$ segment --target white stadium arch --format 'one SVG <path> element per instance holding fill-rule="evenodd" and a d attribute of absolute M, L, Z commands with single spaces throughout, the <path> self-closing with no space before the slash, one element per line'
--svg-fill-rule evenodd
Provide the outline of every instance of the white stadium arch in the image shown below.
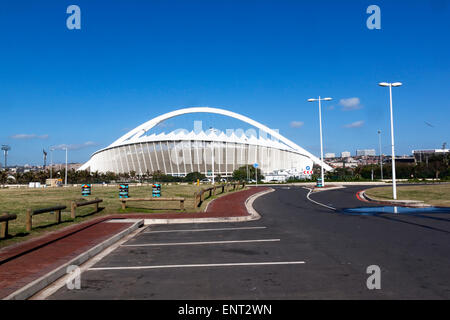
<path fill-rule="evenodd" d="M 259 160 L 265 164 L 260 168 L 266 172 L 277 170 L 295 169 L 299 172 L 312 170 L 312 163 L 322 164 L 320 159 L 277 132 L 258 122 L 240 114 L 223 109 L 207 107 L 192 107 L 181 109 L 163 114 L 148 121 L 130 131 L 105 148 L 97 151 L 90 158 L 79 170 L 87 170 L 103 172 L 110 171 L 118 173 L 134 171 L 141 174 L 160 170 L 167 174 L 184 175 L 188 172 L 187 166 L 194 171 L 202 171 L 206 174 L 211 168 L 206 165 L 208 152 L 212 154 L 211 163 L 217 164 L 216 153 L 218 158 L 232 163 L 225 164 L 225 170 L 219 170 L 214 172 L 227 175 L 240 164 L 250 164 Z M 170 118 L 193 113 L 206 113 L 222 115 L 242 121 L 270 135 L 272 139 L 267 139 L 251 137 L 239 137 L 233 134 L 229 136 L 222 133 L 218 135 L 213 132 L 209 134 L 202 132 L 198 134 L 193 132 L 187 133 L 168 133 L 146 135 L 153 127 Z M 242 162 L 236 161 L 237 155 L 242 146 L 246 146 L 247 150 L 241 150 L 242 156 Z M 194 166 L 192 159 L 205 160 L 205 165 Z M 333 169 L 323 162 L 324 169 L 328 171 Z M 173 163 L 178 164 L 178 170 L 173 169 Z M 236 150 L 229 149 L 231 144 Z M 224 146 L 216 150 L 217 145 Z M 185 150 L 189 155 L 185 157 Z M 228 153 L 233 156 L 228 158 Z M 185 163 L 181 167 L 179 163 Z"/>

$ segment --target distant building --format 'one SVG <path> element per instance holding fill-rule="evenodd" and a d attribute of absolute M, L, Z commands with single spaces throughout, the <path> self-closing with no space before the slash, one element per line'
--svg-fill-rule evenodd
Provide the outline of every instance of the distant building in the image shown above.
<path fill-rule="evenodd" d="M 434 155 L 440 155 L 445 154 L 450 152 L 450 149 L 425 149 L 423 150 L 414 150 L 412 151 L 413 157 L 417 160 L 415 161 L 423 162 L 421 161 L 426 161 L 427 158 Z"/>
<path fill-rule="evenodd" d="M 348 151 L 343 151 L 345 152 L 341 152 L 341 157 L 343 158 L 347 158 L 351 156 L 351 153 Z"/>
<path fill-rule="evenodd" d="M 325 158 L 335 158 L 335 156 L 336 158 L 335 153 L 325 153 Z"/>
<path fill-rule="evenodd" d="M 362 150 L 357 150 L 356 152 L 356 156 L 375 156 L 376 154 L 375 149 L 364 149 Z"/>

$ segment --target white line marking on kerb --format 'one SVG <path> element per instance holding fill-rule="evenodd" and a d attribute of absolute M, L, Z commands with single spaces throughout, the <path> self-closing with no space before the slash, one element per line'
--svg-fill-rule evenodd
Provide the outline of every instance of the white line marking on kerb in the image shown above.
<path fill-rule="evenodd" d="M 222 241 L 218 241 L 196 242 L 191 242 L 169 243 L 158 243 L 138 244 L 122 245 L 122 247 L 135 247 L 156 246 L 167 246 L 188 245 L 199 245 L 220 244 L 241 243 L 266 242 L 277 242 L 281 240 L 279 239 L 261 239 L 257 240 L 244 240 Z"/>
<path fill-rule="evenodd" d="M 305 261 L 290 261 L 286 262 L 266 262 L 244 263 L 232 263 L 210 264 L 199 264 L 177 265 L 167 265 L 145 266 L 121 267 L 108 267 L 90 268 L 89 271 L 115 270 L 133 270 L 152 269 L 175 268 L 182 268 L 205 267 L 217 267 L 240 266 L 253 266 L 276 265 L 290 265 L 305 264 Z"/>
<path fill-rule="evenodd" d="M 150 231 L 144 232 L 145 234 L 154 233 L 165 233 L 184 232 L 201 232 L 214 231 L 243 230 L 266 229 L 265 228 L 267 227 L 238 227 L 234 228 L 220 228 L 200 229 L 191 229 L 171 230 L 162 230 Z"/>

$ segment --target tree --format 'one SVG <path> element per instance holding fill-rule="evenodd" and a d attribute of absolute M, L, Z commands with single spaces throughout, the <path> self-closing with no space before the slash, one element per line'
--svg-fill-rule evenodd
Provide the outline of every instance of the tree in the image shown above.
<path fill-rule="evenodd" d="M 245 181 L 247 180 L 247 166 L 243 166 L 233 171 L 232 179 L 234 180 Z M 256 178 L 255 175 L 255 169 L 252 165 L 248 165 L 249 176 L 250 180 L 254 180 Z M 259 181 L 265 178 L 264 177 L 261 173 L 261 172 L 260 168 L 256 169 L 258 181 Z"/>
<path fill-rule="evenodd" d="M 205 175 L 199 172 L 190 172 L 192 173 L 188 173 L 184 178 L 184 181 L 189 182 L 195 182 L 198 180 L 196 179 L 201 180 L 206 178 L 206 176 Z"/>

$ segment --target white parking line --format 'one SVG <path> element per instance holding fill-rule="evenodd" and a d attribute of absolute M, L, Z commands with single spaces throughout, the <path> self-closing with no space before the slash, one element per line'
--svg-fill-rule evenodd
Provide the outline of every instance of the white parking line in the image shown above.
<path fill-rule="evenodd" d="M 133 270 L 152 269 L 175 268 L 182 268 L 205 267 L 216 267 L 239 266 L 252 266 L 275 265 L 288 265 L 305 264 L 305 261 L 289 261 L 287 262 L 265 262 L 243 263 L 231 263 L 209 264 L 197 264 L 175 265 L 167 265 L 145 266 L 121 267 L 103 267 L 93 268 L 87 269 L 90 271 L 115 270 Z"/>
<path fill-rule="evenodd" d="M 146 234 L 151 233 L 165 233 L 184 232 L 198 232 L 215 231 L 219 231 L 238 230 L 249 230 L 260 229 L 264 229 L 267 227 L 238 227 L 234 228 L 220 228 L 200 229 L 190 229 L 170 230 L 161 230 L 143 232 Z"/>
<path fill-rule="evenodd" d="M 222 241 L 217 241 L 195 242 L 191 242 L 169 243 L 158 243 L 138 244 L 122 245 L 122 247 L 135 247 L 156 246 L 167 246 L 188 245 L 200 245 L 219 244 L 240 243 L 264 242 L 277 242 L 281 240 L 279 239 L 260 239 L 256 240 L 244 240 Z"/>

